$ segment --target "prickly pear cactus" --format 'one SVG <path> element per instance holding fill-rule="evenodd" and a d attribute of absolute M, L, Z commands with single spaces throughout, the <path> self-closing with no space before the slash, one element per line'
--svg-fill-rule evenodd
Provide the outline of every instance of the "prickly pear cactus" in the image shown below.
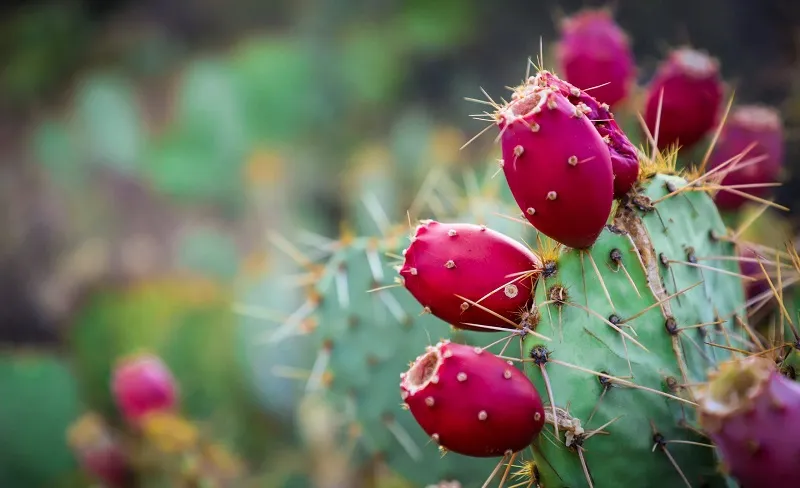
<path fill-rule="evenodd" d="M 494 297 L 461 303 L 462 317 L 470 314 L 474 305 L 493 303 L 495 332 L 485 332 L 497 340 L 487 347 L 473 349 L 476 356 L 494 354 L 523 370 L 545 400 L 546 430 L 527 429 L 537 422 L 535 410 L 522 417 L 514 433 L 525 431 L 532 449 L 520 448 L 498 411 L 517 412 L 507 401 L 495 406 L 487 398 L 513 398 L 529 386 L 510 382 L 514 372 L 479 380 L 480 387 L 471 386 L 468 375 L 449 366 L 451 360 L 439 345 L 424 350 L 401 376 L 401 396 L 415 419 L 431 437 L 431 444 L 479 457 L 494 455 L 498 460 L 485 486 L 497 475 L 506 483 L 514 460 L 523 467 L 517 473 L 526 485 L 553 488 L 608 486 L 723 486 L 727 481 L 720 473 L 716 456 L 696 419 L 696 403 L 688 386 L 706 381 L 708 371 L 750 343 L 743 279 L 735 247 L 738 237 L 729 234 L 708 191 L 715 188 L 711 174 L 680 176 L 675 170 L 677 151 L 646 156 L 635 151 L 604 105 L 551 73 L 542 70 L 515 90 L 510 101 L 490 115 L 499 130 L 504 175 L 524 219 L 539 231 L 536 241 L 540 265 L 509 262 L 487 243 L 462 247 L 455 231 L 422 249 L 444 266 L 428 269 L 428 283 L 440 285 L 413 296 L 441 317 L 445 298 L 500 276 L 509 280 Z M 515 320 L 507 314 L 513 294 L 502 297 L 517 277 L 533 277 L 533 296 Z M 413 261 L 418 258 L 409 248 L 400 271 L 406 285 L 425 274 Z M 615 188 L 615 179 L 635 175 L 625 187 Z M 416 236 L 427 235 L 429 224 L 424 222 Z M 475 433 L 471 438 L 453 434 L 465 430 Z M 454 432 L 450 426 L 463 420 Z"/>
<path fill-rule="evenodd" d="M 742 347 L 744 295 L 736 261 L 708 259 L 734 255 L 733 245 L 719 238 L 727 232 L 708 194 L 689 191 L 664 199 L 666 195 L 687 186 L 682 178 L 659 174 L 644 182 L 639 195 L 619 208 L 612 223 L 588 252 L 571 250 L 555 256 L 553 271 L 538 283 L 535 299 L 542 312 L 536 331 L 554 339 L 551 343 L 532 338 L 525 343 L 527 370 L 540 391 L 549 391 L 550 421 L 557 417 L 560 436 L 556 442 L 540 438 L 534 449 L 539 479 L 543 487 L 603 486 L 610 482 L 643 487 L 657 480 L 665 486 L 681 486 L 685 478 L 693 487 L 717 479 L 713 449 L 687 442 L 704 443 L 702 436 L 697 435 L 692 401 L 681 385 L 704 381 L 707 369 L 731 355 L 725 347 Z"/>

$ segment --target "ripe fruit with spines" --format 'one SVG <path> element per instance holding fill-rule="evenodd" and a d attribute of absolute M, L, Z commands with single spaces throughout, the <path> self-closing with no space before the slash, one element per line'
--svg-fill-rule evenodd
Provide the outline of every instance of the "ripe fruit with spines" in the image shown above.
<path fill-rule="evenodd" d="M 776 488 L 796 485 L 797 479 L 797 463 L 800 458 L 800 384 L 780 374 L 773 360 L 759 356 L 750 356 L 725 362 L 710 377 L 708 383 L 698 387 L 697 392 L 701 424 L 717 448 L 727 471 L 739 482 L 742 488 Z"/>
<path fill-rule="evenodd" d="M 592 245 L 608 219 L 613 201 L 613 174 L 611 160 L 607 145 L 587 116 L 590 109 L 584 105 L 575 105 L 558 90 L 540 86 L 534 78 L 517 88 L 511 101 L 496 114 L 500 135 L 504 173 L 512 194 L 527 220 L 540 232 L 569 247 L 583 249 Z"/>
<path fill-rule="evenodd" d="M 740 105 L 732 108 L 730 116 L 726 120 L 709 160 L 709 171 L 731 159 L 744 153 L 739 162 L 729 163 L 727 167 L 719 170 L 725 174 L 719 184 L 732 189 L 718 191 L 715 196 L 715 201 L 720 209 L 728 211 L 735 211 L 751 200 L 739 193 L 743 193 L 763 198 L 769 195 L 771 189 L 768 184 L 776 183 L 780 177 L 784 159 L 784 139 L 782 123 L 779 112 L 775 108 L 759 105 Z M 765 185 L 748 187 L 740 185 Z"/>
<path fill-rule="evenodd" d="M 499 457 L 520 451 L 529 446 L 542 429 L 545 419 L 541 398 L 530 380 L 512 364 L 481 348 L 452 343 L 445 340 L 427 348 L 425 354 L 419 356 L 408 370 L 401 375 L 401 395 L 413 416 L 433 441 L 450 451 L 473 457 Z"/>
<path fill-rule="evenodd" d="M 717 126 L 724 91 L 717 60 L 706 53 L 692 48 L 684 47 L 672 51 L 659 66 L 655 75 L 647 87 L 646 97 L 643 117 L 647 128 L 651 135 L 657 138 L 657 147 L 662 150 L 670 146 L 677 144 L 684 148 L 692 147 Z"/>
<path fill-rule="evenodd" d="M 556 49 L 560 70 L 567 81 L 583 90 L 592 89 L 592 94 L 596 99 L 613 107 L 628 96 L 636 71 L 635 62 L 628 37 L 614 19 L 609 9 L 591 9 L 587 8 L 563 19 L 560 25 L 561 37 Z"/>
<path fill-rule="evenodd" d="M 538 256 L 522 244 L 505 235 L 481 225 L 458 223 L 442 223 L 427 219 L 416 228 L 409 247 L 403 251 L 404 261 L 399 273 L 406 288 L 430 313 L 457 328 L 491 332 L 501 328 L 513 328 L 531 300 L 531 290 L 542 269 L 542 263 Z"/>

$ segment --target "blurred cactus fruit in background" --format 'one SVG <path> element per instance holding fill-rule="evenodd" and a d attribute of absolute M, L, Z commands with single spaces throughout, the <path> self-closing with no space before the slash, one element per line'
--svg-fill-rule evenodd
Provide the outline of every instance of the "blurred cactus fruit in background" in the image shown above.
<path fill-rule="evenodd" d="M 709 168 L 713 169 L 738 156 L 744 154 L 739 160 L 728 164 L 722 172 L 726 173 L 720 184 L 732 188 L 719 191 L 715 196 L 715 201 L 721 210 L 736 211 L 749 200 L 739 192 L 762 198 L 768 196 L 770 192 L 769 184 L 776 183 L 780 176 L 784 160 L 784 142 L 783 127 L 780 114 L 775 108 L 757 105 L 744 105 L 733 108 L 724 126 L 709 160 Z M 743 186 L 736 188 L 741 185 L 762 185 L 760 186 Z"/>
<path fill-rule="evenodd" d="M 94 413 L 86 413 L 68 428 L 67 436 L 69 444 L 84 471 L 92 477 L 110 488 L 114 488 L 131 486 L 132 478 L 131 467 L 128 462 L 126 453 L 119 440 L 100 416 Z"/>
<path fill-rule="evenodd" d="M 703 139 L 718 123 L 724 89 L 717 60 L 704 52 L 685 47 L 672 51 L 669 55 L 659 66 L 655 75 L 647 88 L 644 112 L 645 123 L 651 135 L 655 137 L 657 132 L 657 147 L 662 150 L 676 144 L 685 148 L 691 147 Z"/>
<path fill-rule="evenodd" d="M 140 354 L 121 359 L 117 364 L 113 376 L 112 391 L 118 407 L 126 420 L 132 424 L 138 424 L 143 418 L 152 413 L 168 411 L 176 407 L 178 394 L 176 382 L 170 370 L 160 358 L 149 354 Z"/>
<path fill-rule="evenodd" d="M 701 425 L 715 444 L 726 469 L 744 488 L 773 488 L 795 486 L 797 479 L 797 464 L 800 454 L 800 384 L 780 374 L 773 360 L 757 356 L 751 356 L 722 364 L 717 372 L 710 374 L 710 381 L 698 389 L 698 399 Z"/>
<path fill-rule="evenodd" d="M 475 457 L 498 457 L 523 450 L 532 443 L 544 426 L 545 416 L 542 400 L 532 382 L 516 367 L 482 348 L 442 341 L 434 346 L 429 346 L 425 354 L 418 357 L 407 372 L 401 375 L 401 395 L 415 419 L 435 443 L 452 452 Z"/>
<path fill-rule="evenodd" d="M 611 11 L 607 9 L 585 9 L 562 20 L 560 27 L 561 38 L 556 50 L 560 71 L 566 80 L 583 90 L 591 89 L 591 93 L 596 99 L 613 107 L 628 96 L 636 71 L 635 61 L 628 37 L 615 21 Z"/>
<path fill-rule="evenodd" d="M 593 244 L 605 225 L 610 214 L 613 198 L 613 171 L 608 145 L 587 116 L 592 110 L 585 104 L 574 104 L 556 88 L 552 88 L 545 78 L 532 77 L 516 88 L 509 103 L 499 109 L 496 115 L 500 136 L 504 173 L 510 189 L 523 214 L 536 229 L 554 240 L 573 248 L 587 248 Z"/>
<path fill-rule="evenodd" d="M 399 272 L 406 288 L 430 313 L 457 328 L 481 331 L 495 331 L 499 328 L 513 328 L 530 301 L 534 283 L 542 269 L 542 264 L 537 255 L 508 236 L 479 225 L 444 223 L 425 221 L 417 227 L 410 246 L 403 252 L 405 259 Z"/>

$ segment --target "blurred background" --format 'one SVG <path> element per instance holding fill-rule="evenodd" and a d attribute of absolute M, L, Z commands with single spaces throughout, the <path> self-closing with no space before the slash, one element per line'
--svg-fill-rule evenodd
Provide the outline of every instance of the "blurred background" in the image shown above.
<path fill-rule="evenodd" d="M 353 462 L 334 436 L 338 415 L 308 400 L 306 380 L 314 374 L 319 345 L 294 333 L 280 343 L 263 339 L 302 309 L 312 275 L 297 272 L 289 263 L 306 264 L 349 229 L 360 236 L 381 233 L 386 223 L 405 223 L 407 211 L 434 167 L 460 174 L 492 174 L 499 151 L 489 135 L 459 150 L 484 124 L 468 116 L 483 109 L 463 98 L 483 98 L 480 87 L 496 98 L 524 78 L 527 58 L 538 55 L 541 37 L 548 68 L 560 18 L 584 7 L 607 5 L 591 1 L 363 0 L 139 0 L 64 0 L 57 2 L 11 0 L 0 5 L 0 425 L 0 486 L 14 488 L 99 486 L 98 465 L 136 465 L 136 486 L 243 486 L 288 487 L 424 486 L 434 480 L 411 480 L 377 455 Z M 618 1 L 611 4 L 616 20 L 630 36 L 643 86 L 670 49 L 689 43 L 718 57 L 724 78 L 740 103 L 763 103 L 780 109 L 786 133 L 785 185 L 774 193 L 777 202 L 795 209 L 800 201 L 798 172 L 800 108 L 800 5 L 789 0 Z M 180 413 L 130 435 L 112 394 L 112 376 L 120 358 L 147 350 L 167 363 L 180 390 Z M 134 444 L 132 461 L 92 455 L 119 435 Z M 779 212 L 769 229 L 796 234 L 797 213 Z M 300 241 L 309 244 L 301 254 L 286 249 Z"/>

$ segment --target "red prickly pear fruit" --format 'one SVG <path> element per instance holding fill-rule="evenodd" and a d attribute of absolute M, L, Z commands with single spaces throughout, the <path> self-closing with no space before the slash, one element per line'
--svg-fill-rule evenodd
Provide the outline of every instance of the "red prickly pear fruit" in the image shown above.
<path fill-rule="evenodd" d="M 683 147 L 690 147 L 698 142 L 717 125 L 724 91 L 717 60 L 703 52 L 689 48 L 683 48 L 673 51 L 659 67 L 647 90 L 644 113 L 644 119 L 649 132 L 654 136 L 658 124 L 657 147 L 663 149 L 671 145 L 677 144 Z M 660 117 L 658 117 L 659 101 L 663 92 Z"/>
<path fill-rule="evenodd" d="M 433 346 L 429 346 L 426 353 L 418 357 L 407 372 L 401 374 L 401 395 L 418 424 L 436 443 L 452 452 L 474 457 L 495 457 L 524 449 L 535 439 L 544 426 L 545 416 L 542 400 L 534 385 L 521 371 L 502 359 L 480 348 L 443 341 Z"/>
<path fill-rule="evenodd" d="M 135 425 L 147 415 L 156 412 L 171 410 L 176 406 L 178 393 L 176 382 L 171 372 L 161 359 L 153 355 L 143 354 L 121 360 L 114 371 L 112 385 L 113 394 L 118 407 L 127 421 Z"/>
<path fill-rule="evenodd" d="M 417 228 L 411 244 L 404 252 L 404 262 L 399 271 L 406 288 L 430 313 L 457 328 L 480 331 L 494 331 L 497 327 L 510 328 L 519 321 L 520 312 L 527 308 L 535 282 L 543 268 L 540 258 L 526 247 L 506 235 L 479 225 L 460 223 L 441 223 L 426 219 Z M 457 296 L 465 298 L 476 303 L 469 303 Z"/>
<path fill-rule="evenodd" d="M 574 104 L 557 89 L 541 86 L 536 79 L 518 88 L 511 101 L 497 115 L 503 159 L 503 171 L 512 194 L 527 220 L 542 233 L 566 246 L 578 249 L 588 248 L 594 243 L 607 222 L 614 196 L 613 171 L 608 146 L 587 116 L 591 108 L 582 103 Z"/>
<path fill-rule="evenodd" d="M 758 356 L 751 356 L 744 359 L 723 363 L 718 371 L 710 376 L 710 381 L 698 390 L 698 401 L 701 426 L 718 449 L 719 454 L 729 473 L 738 480 L 742 488 L 776 488 L 797 485 L 797 463 L 800 458 L 800 384 L 780 374 L 773 360 Z"/>
<path fill-rule="evenodd" d="M 780 176 L 784 158 L 784 141 L 781 117 L 777 110 L 770 107 L 755 105 L 743 105 L 733 109 L 724 126 L 709 160 L 710 170 L 739 155 L 751 145 L 755 144 L 742 158 L 738 164 L 741 168 L 733 168 L 733 162 L 719 172 L 731 169 L 722 179 L 721 184 L 726 186 L 771 183 L 776 182 Z M 744 205 L 749 199 L 736 193 L 720 190 L 715 196 L 715 201 L 721 209 L 734 211 Z M 738 188 L 737 191 L 760 197 L 766 197 L 770 191 L 769 187 Z"/>
<path fill-rule="evenodd" d="M 639 163 L 637 150 L 617 123 L 607 103 L 601 103 L 586 92 L 546 71 L 541 71 L 535 79 L 535 83 L 542 87 L 548 87 L 557 90 L 576 106 L 582 103 L 588 110 L 586 114 L 593 124 L 604 141 L 608 144 L 614 177 L 614 198 L 622 198 L 633 186 L 639 177 Z"/>
<path fill-rule="evenodd" d="M 105 486 L 117 488 L 129 486 L 132 480 L 132 471 L 125 451 L 101 417 L 93 413 L 89 413 L 84 415 L 69 427 L 67 434 L 68 443 L 83 470 L 94 478 L 102 482 Z"/>
<path fill-rule="evenodd" d="M 560 26 L 561 39 L 556 48 L 557 58 L 564 78 L 572 84 L 583 90 L 592 89 L 592 95 L 601 102 L 613 106 L 627 97 L 636 72 L 635 62 L 628 37 L 615 21 L 609 9 L 585 9 L 572 16 L 563 19 Z"/>

